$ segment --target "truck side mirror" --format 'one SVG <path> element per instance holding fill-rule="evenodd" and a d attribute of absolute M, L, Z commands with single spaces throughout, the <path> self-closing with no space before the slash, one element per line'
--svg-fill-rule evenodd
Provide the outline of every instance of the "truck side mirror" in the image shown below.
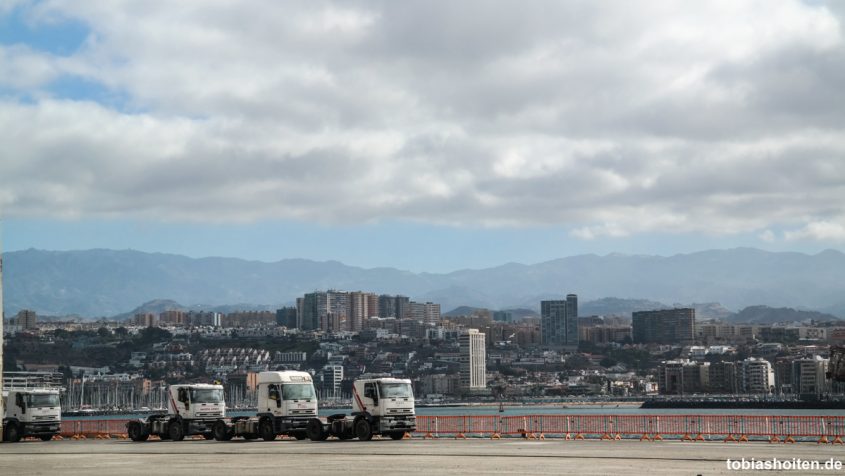
<path fill-rule="evenodd" d="M 22 395 L 18 393 L 17 395 L 16 393 L 16 402 L 17 406 L 21 409 L 21 413 L 24 414 L 26 413 L 26 404 Z"/>
<path fill-rule="evenodd" d="M 276 404 L 277 408 L 280 408 L 282 405 L 281 399 L 276 398 L 278 399 L 276 399 Z"/>

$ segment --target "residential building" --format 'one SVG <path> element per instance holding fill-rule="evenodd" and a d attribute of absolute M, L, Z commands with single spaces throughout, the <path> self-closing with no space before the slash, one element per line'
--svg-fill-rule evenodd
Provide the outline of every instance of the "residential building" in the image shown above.
<path fill-rule="evenodd" d="M 692 344 L 695 336 L 695 310 L 691 308 L 674 309 L 634 312 L 632 316 L 632 335 L 634 343 L 655 344 Z"/>
<path fill-rule="evenodd" d="M 476 329 L 468 329 L 459 336 L 460 360 L 460 370 L 461 386 L 463 390 L 470 393 L 486 390 L 486 358 L 485 335 Z"/>
<path fill-rule="evenodd" d="M 774 372 L 771 364 L 767 360 L 750 357 L 741 362 L 741 380 L 742 384 L 741 391 L 744 393 L 754 393 L 761 394 L 772 393 L 774 386 Z"/>
<path fill-rule="evenodd" d="M 568 294 L 566 300 L 550 300 L 541 302 L 541 332 L 543 345 L 553 347 L 567 347 L 573 349 L 577 348 L 578 340 L 578 311 L 577 294 Z"/>
<path fill-rule="evenodd" d="M 829 364 L 829 360 L 818 356 L 813 356 L 815 357 L 799 359 L 792 361 L 792 386 L 793 392 L 806 397 L 817 397 L 830 391 L 830 384 L 825 375 Z"/>
<path fill-rule="evenodd" d="M 297 328 L 297 307 L 284 307 L 277 310 L 276 313 L 276 323 L 278 326 L 282 326 L 286 327 L 290 329 Z"/>
<path fill-rule="evenodd" d="M 34 330 L 38 328 L 37 323 L 37 315 L 35 311 L 26 309 L 18 312 L 16 319 L 17 324 L 21 330 Z"/>

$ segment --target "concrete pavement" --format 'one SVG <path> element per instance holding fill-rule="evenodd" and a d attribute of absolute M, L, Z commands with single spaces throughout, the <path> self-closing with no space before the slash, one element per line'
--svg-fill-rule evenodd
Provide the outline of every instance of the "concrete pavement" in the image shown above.
<path fill-rule="evenodd" d="M 177 475 L 256 474 L 331 474 L 335 475 L 380 474 L 500 474 L 673 475 L 754 474 L 750 471 L 732 471 L 727 468 L 725 459 L 788 460 L 795 458 L 824 462 L 832 458 L 845 462 L 845 449 L 841 446 L 808 444 L 728 443 L 708 442 L 568 441 L 557 440 L 531 441 L 517 439 L 423 440 L 416 439 L 399 441 L 328 441 L 319 443 L 307 441 L 193 441 L 173 442 L 151 441 L 142 443 L 114 440 L 58 441 L 49 442 L 29 441 L 13 444 L 0 444 L 0 474 L 98 475 L 173 474 Z M 833 474 L 845 472 L 825 470 L 815 471 L 789 471 L 782 474 Z"/>

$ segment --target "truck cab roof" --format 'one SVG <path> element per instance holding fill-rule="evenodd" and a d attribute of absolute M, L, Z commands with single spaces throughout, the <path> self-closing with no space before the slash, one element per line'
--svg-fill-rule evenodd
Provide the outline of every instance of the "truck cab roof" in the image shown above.
<path fill-rule="evenodd" d="M 219 384 L 175 384 L 170 387 L 177 388 L 185 388 L 206 389 L 218 389 L 222 390 L 223 386 Z"/>
<path fill-rule="evenodd" d="M 300 371 L 269 371 L 267 372 L 260 372 L 258 375 L 258 384 L 281 383 L 312 383 L 312 378 L 309 373 Z"/>
<path fill-rule="evenodd" d="M 368 378 L 366 379 L 358 379 L 355 381 L 365 383 L 375 382 L 390 383 L 394 383 L 411 384 L 411 379 L 383 378 Z"/>

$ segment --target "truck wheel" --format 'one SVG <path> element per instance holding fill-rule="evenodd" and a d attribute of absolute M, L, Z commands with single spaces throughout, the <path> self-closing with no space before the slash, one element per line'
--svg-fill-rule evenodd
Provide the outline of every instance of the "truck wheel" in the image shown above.
<path fill-rule="evenodd" d="M 405 432 L 392 432 L 390 433 L 389 434 L 390 438 L 394 440 L 401 440 L 405 437 Z"/>
<path fill-rule="evenodd" d="M 351 431 L 345 431 L 340 433 L 336 436 L 341 440 L 350 440 L 350 439 L 354 438 L 354 436 Z"/>
<path fill-rule="evenodd" d="M 276 434 L 272 423 L 273 422 L 266 418 L 260 421 L 259 426 L 259 434 L 261 438 L 265 441 L 272 441 L 276 439 Z"/>
<path fill-rule="evenodd" d="M 180 421 L 174 421 L 169 424 L 168 430 L 168 434 L 171 440 L 176 441 L 182 441 L 184 438 L 184 430 Z"/>
<path fill-rule="evenodd" d="M 372 429 L 369 421 L 364 418 L 359 418 L 354 426 L 355 434 L 360 441 L 370 441 L 373 436 Z"/>
<path fill-rule="evenodd" d="M 146 441 L 150 435 L 146 431 L 146 429 L 141 422 L 134 421 L 127 424 L 127 433 L 129 437 L 132 441 L 139 442 Z"/>
<path fill-rule="evenodd" d="M 217 421 L 213 427 L 213 435 L 215 440 L 220 441 L 227 441 L 231 440 L 233 435 L 229 431 L 225 422 L 221 421 Z"/>
<path fill-rule="evenodd" d="M 307 438 L 307 437 L 306 433 L 300 432 L 296 432 L 298 433 L 294 433 L 293 435 L 296 440 L 303 440 Z"/>
<path fill-rule="evenodd" d="M 40 435 L 40 439 L 45 442 L 47 441 L 51 441 L 54 435 L 52 434 L 47 434 L 43 435 Z"/>
<path fill-rule="evenodd" d="M 212 440 L 214 437 L 213 433 L 211 432 L 207 432 L 202 435 L 205 440 Z"/>
<path fill-rule="evenodd" d="M 4 441 L 11 442 L 16 442 L 20 441 L 21 437 L 20 431 L 15 423 L 10 423 L 5 426 L 4 431 Z"/>
<path fill-rule="evenodd" d="M 312 418 L 314 419 L 309 420 L 306 428 L 306 434 L 308 438 L 312 441 L 325 441 L 328 437 L 328 432 L 326 432 L 321 421 L 316 418 Z"/>

